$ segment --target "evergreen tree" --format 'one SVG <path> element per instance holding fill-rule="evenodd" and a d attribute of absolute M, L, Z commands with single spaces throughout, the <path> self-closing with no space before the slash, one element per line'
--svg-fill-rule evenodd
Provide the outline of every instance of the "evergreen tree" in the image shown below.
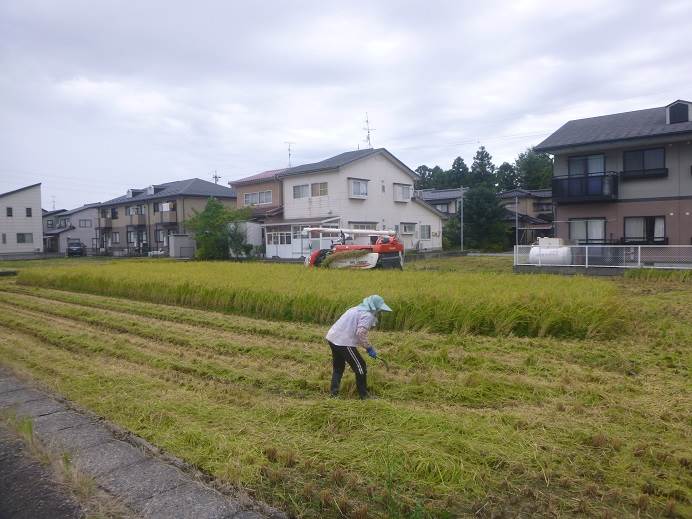
<path fill-rule="evenodd" d="M 481 185 L 476 187 L 469 189 L 464 198 L 464 224 L 465 248 L 496 251 L 503 250 L 508 246 L 507 239 L 508 228 L 503 220 L 506 211 L 500 204 L 494 189 L 486 185 Z"/>
<path fill-rule="evenodd" d="M 469 180 L 469 170 L 465 162 L 462 157 L 458 156 L 453 162 L 452 166 L 448 173 L 449 180 L 448 181 L 450 188 L 456 188 L 464 186 L 468 186 Z"/>
<path fill-rule="evenodd" d="M 492 157 L 485 148 L 483 145 L 477 151 L 474 157 L 470 172 L 470 182 L 468 187 L 477 187 L 482 185 L 493 188 L 495 184 L 494 179 L 495 166 L 492 162 Z"/>
<path fill-rule="evenodd" d="M 419 179 L 415 183 L 415 189 L 427 189 L 432 187 L 431 182 L 432 171 L 429 167 L 425 165 L 421 165 L 414 171 L 419 175 Z"/>
<path fill-rule="evenodd" d="M 520 180 L 521 187 L 525 189 L 537 189 L 550 188 L 551 184 L 553 167 L 553 160 L 547 153 L 538 153 L 531 147 L 518 155 L 515 164 Z"/>
<path fill-rule="evenodd" d="M 508 191 L 520 187 L 520 178 L 516 167 L 506 162 L 502 163 L 496 171 L 496 185 L 498 191 Z"/>

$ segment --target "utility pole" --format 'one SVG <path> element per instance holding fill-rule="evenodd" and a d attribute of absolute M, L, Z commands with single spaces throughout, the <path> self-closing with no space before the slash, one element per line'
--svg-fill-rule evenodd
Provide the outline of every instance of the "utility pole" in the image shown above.
<path fill-rule="evenodd" d="M 460 249 L 462 253 L 464 250 L 464 219 L 463 212 L 464 206 L 463 208 L 464 189 L 465 188 L 461 187 L 461 196 L 459 200 L 460 224 Z"/>
<path fill-rule="evenodd" d="M 284 141 L 288 146 L 288 167 L 290 168 L 292 165 L 292 160 L 291 162 L 292 154 L 292 145 L 296 143 L 295 142 L 289 141 Z"/>
<path fill-rule="evenodd" d="M 221 177 L 217 174 L 216 169 L 214 172 L 214 176 L 213 174 L 212 177 L 214 180 L 215 184 L 217 184 Z"/>
<path fill-rule="evenodd" d="M 519 244 L 519 228 L 518 207 L 518 196 L 515 196 L 515 245 L 518 246 Z"/>
<path fill-rule="evenodd" d="M 366 136 L 365 141 L 370 149 L 373 149 L 372 142 L 371 132 L 376 130 L 375 129 L 370 127 L 370 126 L 368 114 L 366 111 L 365 126 L 362 130 L 366 130 Z"/>

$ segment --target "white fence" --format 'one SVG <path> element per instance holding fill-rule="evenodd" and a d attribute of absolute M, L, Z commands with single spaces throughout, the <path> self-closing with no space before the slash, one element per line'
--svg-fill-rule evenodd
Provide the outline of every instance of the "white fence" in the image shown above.
<path fill-rule="evenodd" d="M 545 267 L 565 266 L 570 267 L 647 268 L 676 269 L 692 269 L 692 246 L 687 245 L 568 245 L 551 247 L 534 245 L 530 246 L 519 245 L 514 247 L 514 265 L 521 265 Z"/>

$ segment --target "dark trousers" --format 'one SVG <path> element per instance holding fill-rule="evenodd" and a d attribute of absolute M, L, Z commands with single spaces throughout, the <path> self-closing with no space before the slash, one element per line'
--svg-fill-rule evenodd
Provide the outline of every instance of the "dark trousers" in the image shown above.
<path fill-rule="evenodd" d="M 345 368 L 347 362 L 355 374 L 357 387 L 360 398 L 365 398 L 368 396 L 366 379 L 367 371 L 367 367 L 365 362 L 355 347 L 338 346 L 328 341 L 332 353 L 333 371 L 331 385 L 331 395 L 336 396 L 339 392 L 341 381 Z"/>

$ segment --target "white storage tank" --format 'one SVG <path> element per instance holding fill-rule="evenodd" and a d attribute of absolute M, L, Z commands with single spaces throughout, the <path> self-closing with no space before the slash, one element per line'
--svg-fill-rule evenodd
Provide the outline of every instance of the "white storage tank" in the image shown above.
<path fill-rule="evenodd" d="M 539 265 L 569 265 L 573 264 L 572 251 L 571 247 L 565 246 L 563 240 L 559 238 L 538 238 L 538 244 L 531 247 L 529 254 L 529 263 Z"/>

